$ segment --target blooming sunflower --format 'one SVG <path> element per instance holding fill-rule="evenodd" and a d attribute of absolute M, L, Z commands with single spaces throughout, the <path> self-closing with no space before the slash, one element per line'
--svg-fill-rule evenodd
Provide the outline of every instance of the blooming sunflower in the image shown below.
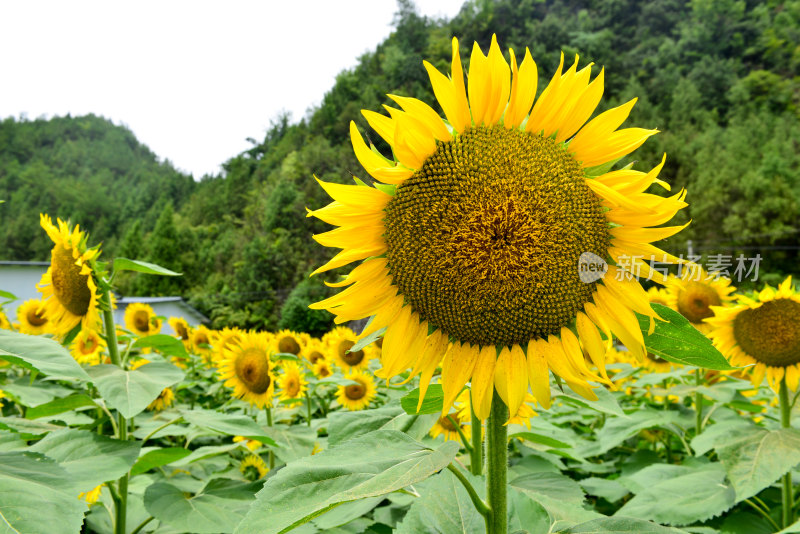
<path fill-rule="evenodd" d="M 128 305 L 125 310 L 124 319 L 125 325 L 130 331 L 139 336 L 147 336 L 159 333 L 161 328 L 161 320 L 157 318 L 156 314 L 150 305 L 138 302 L 135 302 Z"/>
<path fill-rule="evenodd" d="M 240 471 L 245 478 L 249 480 L 254 481 L 264 477 L 268 473 L 268 469 L 263 459 L 259 455 L 251 454 L 244 458 L 240 464 Z"/>
<path fill-rule="evenodd" d="M 201 324 L 196 328 L 192 330 L 190 335 L 192 352 L 203 357 L 208 362 L 212 357 L 212 339 L 214 336 L 213 332 L 205 326 Z"/>
<path fill-rule="evenodd" d="M 174 401 L 175 396 L 172 388 L 169 387 L 162 390 L 158 397 L 149 404 L 146 409 L 149 411 L 162 411 L 172 405 Z"/>
<path fill-rule="evenodd" d="M 35 335 L 43 334 L 49 332 L 48 320 L 43 307 L 43 301 L 36 299 L 32 299 L 26 301 L 18 307 L 17 312 L 18 330 L 23 333 Z"/>
<path fill-rule="evenodd" d="M 364 371 L 358 370 L 354 370 L 344 376 L 347 379 L 356 382 L 356 384 L 344 385 L 338 386 L 337 393 L 337 402 L 348 410 L 354 411 L 366 409 L 371 401 L 376 395 L 376 389 L 374 381 L 371 375 Z"/>
<path fill-rule="evenodd" d="M 671 274 L 667 281 L 668 297 L 666 305 L 678 311 L 703 333 L 707 333 L 709 329 L 708 324 L 704 323 L 704 319 L 714 316 L 711 306 L 725 306 L 735 299 L 731 294 L 737 289 L 732 286 L 729 279 L 708 273 L 698 266 L 692 266 L 683 269 L 680 278 Z"/>
<path fill-rule="evenodd" d="M 322 359 L 327 359 L 327 352 L 326 347 L 318 338 L 311 338 L 303 354 L 305 358 L 312 366 Z"/>
<path fill-rule="evenodd" d="M 184 344 L 188 349 L 190 345 L 191 328 L 186 320 L 180 317 L 169 317 L 167 322 L 173 330 L 178 338 L 182 340 Z"/>
<path fill-rule="evenodd" d="M 370 346 L 357 351 L 350 351 L 357 341 L 358 337 L 350 328 L 344 327 L 337 327 L 323 336 L 323 342 L 329 347 L 335 362 L 345 373 L 357 369 L 365 369 L 372 358 L 372 351 Z"/>
<path fill-rule="evenodd" d="M 297 363 L 289 361 L 284 363 L 282 373 L 277 380 L 277 385 L 280 391 L 279 396 L 279 400 L 296 400 L 297 403 L 302 402 L 301 398 L 306 391 L 308 382 L 304 377 L 301 367 Z"/>
<path fill-rule="evenodd" d="M 212 361 L 218 361 L 224 353 L 225 347 L 238 343 L 245 332 L 238 328 L 226 327 L 219 331 L 213 332 L 212 341 L 213 349 Z"/>
<path fill-rule="evenodd" d="M 647 291 L 648 298 L 651 303 L 661 304 L 670 307 L 673 300 L 670 296 L 669 292 L 665 289 L 657 286 L 652 286 Z"/>
<path fill-rule="evenodd" d="M 270 353 L 270 346 L 269 337 L 263 333 L 249 332 L 243 334 L 238 344 L 230 344 L 224 350 L 224 354 L 219 363 L 219 374 L 225 385 L 233 388 L 235 396 L 261 408 L 271 406 L 274 389 L 274 380 L 272 364 L 269 357 Z"/>
<path fill-rule="evenodd" d="M 446 416 L 440 416 L 429 431 L 429 435 L 434 439 L 443 434 L 445 441 L 460 441 L 460 437 L 458 431 L 460 426 L 461 431 L 467 433 L 470 426 L 467 422 L 471 420 L 471 415 L 465 420 L 460 417 L 461 411 L 452 411 Z"/>
<path fill-rule="evenodd" d="M 785 378 L 787 386 L 793 391 L 797 389 L 800 378 L 800 304 L 800 295 L 793 289 L 791 275 L 775 289 L 768 286 L 752 298 L 741 294 L 733 307 L 711 306 L 714 316 L 704 320 L 712 327 L 708 335 L 716 346 L 734 366 L 752 366 L 750 378 L 754 386 L 759 386 L 766 377 L 771 388 L 777 392 L 781 381 Z"/>
<path fill-rule="evenodd" d="M 98 298 L 97 287 L 90 263 L 96 259 L 100 252 L 98 248 L 88 249 L 87 244 L 87 235 L 76 226 L 71 231 L 67 222 L 57 219 L 58 227 L 53 224 L 49 216 L 40 214 L 40 224 L 54 243 L 51 253 L 51 264 L 37 286 L 42 295 L 43 304 L 42 312 L 48 319 L 52 333 L 59 336 L 67 334 L 80 323 L 82 328 L 95 329 L 99 326 Z"/>
<path fill-rule="evenodd" d="M 71 343 L 70 348 L 71 354 L 78 363 L 92 365 L 96 365 L 100 364 L 106 348 L 107 344 L 104 338 L 96 330 L 82 329 Z"/>
<path fill-rule="evenodd" d="M 389 95 L 402 109 L 388 107 L 390 117 L 364 110 L 366 121 L 391 146 L 396 161 L 367 146 L 353 122 L 350 129 L 355 155 L 377 183 L 376 187 L 318 182 L 335 201 L 308 214 L 340 227 L 314 237 L 321 245 L 343 249 L 315 274 L 362 260 L 336 287 L 351 286 L 311 308 L 331 310 L 337 324 L 374 315 L 361 337 L 386 327 L 380 376 L 390 378 L 408 368 L 421 375 L 421 396 L 441 361 L 445 414 L 460 390 L 470 379 L 478 417 L 488 418 L 495 386 L 512 414 L 518 412 L 529 383 L 539 404 L 550 407 L 549 370 L 555 372 L 574 390 L 589 399 L 596 398 L 587 382 L 603 380 L 584 365 L 581 343 L 599 369 L 604 368 L 604 346 L 600 332 L 618 337 L 630 350 L 643 356 L 643 337 L 633 311 L 655 318 L 645 292 L 627 271 L 639 269 L 657 279 L 660 275 L 639 259 L 643 256 L 680 262 L 649 243 L 677 233 L 682 227 L 648 228 L 666 222 L 685 205 L 683 191 L 666 198 L 643 192 L 654 182 L 669 188 L 657 178 L 664 161 L 647 173 L 628 169 L 601 173 L 599 165 L 610 164 L 632 152 L 657 131 L 637 128 L 620 129 L 636 99 L 591 118 L 603 92 L 604 71 L 590 82 L 591 64 L 577 71 L 578 59 L 563 73 L 563 60 L 536 102 L 537 68 L 527 49 L 521 64 L 510 49 L 510 67 L 494 38 L 487 56 L 474 44 L 465 85 L 458 43 L 454 38 L 450 78 L 425 63 L 437 99 L 448 121 L 418 99 Z M 579 261 L 585 256 L 610 263 L 603 278 L 585 283 L 579 275 Z"/>
<path fill-rule="evenodd" d="M 325 378 L 332 375 L 333 371 L 331 363 L 326 359 L 319 359 L 313 366 L 313 371 L 314 375 L 318 378 Z"/>
<path fill-rule="evenodd" d="M 0 308 L 0 329 L 4 329 L 8 330 L 12 329 L 12 327 L 7 317 L 4 312 Z"/>
<path fill-rule="evenodd" d="M 273 341 L 273 352 L 278 353 L 285 353 L 297 355 L 300 355 L 305 346 L 304 342 L 306 338 L 299 333 L 288 330 L 281 330 L 275 334 Z"/>

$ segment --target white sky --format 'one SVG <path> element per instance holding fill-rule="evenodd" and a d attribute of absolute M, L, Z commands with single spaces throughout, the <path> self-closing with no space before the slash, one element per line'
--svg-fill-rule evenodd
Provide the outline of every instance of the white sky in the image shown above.
<path fill-rule="evenodd" d="M 394 0 L 206 1 L 51 1 L 28 0 L 15 2 L 0 2 L 0 65 L 5 79 L 0 82 L 0 118 L 25 114 L 30 120 L 42 116 L 97 114 L 126 125 L 157 155 L 199 179 L 203 174 L 221 172 L 220 164 L 249 147 L 247 136 L 261 141 L 270 123 L 282 110 L 290 111 L 295 122 L 333 86 L 337 72 L 356 66 L 359 55 L 372 50 L 392 31 L 391 22 L 397 7 Z M 464 0 L 415 0 L 421 15 L 450 17 L 456 14 Z"/>

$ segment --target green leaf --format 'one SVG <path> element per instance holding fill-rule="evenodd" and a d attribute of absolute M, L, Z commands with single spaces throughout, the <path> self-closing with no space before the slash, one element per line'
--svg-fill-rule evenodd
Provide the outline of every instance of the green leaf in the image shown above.
<path fill-rule="evenodd" d="M 411 418 L 417 418 L 411 427 L 407 430 L 408 434 L 417 439 L 422 439 L 428 432 L 438 417 L 436 414 L 416 415 L 412 416 L 405 413 L 403 409 L 397 406 L 387 405 L 377 409 L 357 411 L 341 411 L 333 412 L 328 415 L 328 431 L 329 435 L 328 442 L 330 446 L 379 429 L 403 429 L 410 422 Z"/>
<path fill-rule="evenodd" d="M 755 425 L 748 419 L 733 419 L 708 426 L 703 429 L 702 433 L 694 437 L 691 441 L 691 446 L 696 456 L 701 456 L 719 444 L 730 441 L 732 437 L 742 433 L 746 433 Z"/>
<path fill-rule="evenodd" d="M 270 437 L 279 446 L 274 451 L 275 456 L 281 461 L 285 463 L 310 455 L 317 439 L 317 432 L 309 426 L 301 425 L 290 425 L 277 424 L 272 427 L 264 428 L 262 432 Z"/>
<path fill-rule="evenodd" d="M 114 365 L 108 364 L 92 366 L 88 369 L 91 380 L 109 406 L 119 411 L 125 418 L 129 419 L 142 412 L 166 388 L 178 382 L 183 379 L 184 373 L 174 365 L 164 362 L 151 362 L 135 370 L 124 370 Z"/>
<path fill-rule="evenodd" d="M 416 534 L 422 532 L 435 532 L 441 534 L 485 534 L 485 524 L 483 516 L 475 509 L 465 488 L 450 470 L 445 470 L 431 477 L 416 487 L 421 497 L 414 500 L 405 517 L 395 530 L 395 534 Z M 481 498 L 485 498 L 485 479 L 461 471 L 470 482 Z"/>
<path fill-rule="evenodd" d="M 526 532 L 532 534 L 542 532 L 551 532 L 551 523 L 550 516 L 543 506 L 524 493 L 514 488 L 509 488 L 508 496 L 509 518 L 508 526 L 510 532 Z"/>
<path fill-rule="evenodd" d="M 565 520 L 572 522 L 589 520 L 599 516 L 599 514 L 583 508 L 584 500 L 584 492 L 577 482 L 566 476 L 559 473 L 545 472 L 540 472 L 523 475 L 512 480 L 510 486 L 524 493 L 543 507 L 548 513 L 553 521 Z"/>
<path fill-rule="evenodd" d="M 201 491 L 190 497 L 181 489 L 165 482 L 158 482 L 148 487 L 144 495 L 144 503 L 147 510 L 153 517 L 177 530 L 201 534 L 212 534 L 231 533 L 253 503 L 255 493 L 261 486 L 262 482 L 246 483 L 229 479 L 217 478 L 211 480 Z"/>
<path fill-rule="evenodd" d="M 689 473 L 669 478 L 645 488 L 618 510 L 616 515 L 634 517 L 650 520 L 660 523 L 678 526 L 701 522 L 712 518 L 730 509 L 735 503 L 735 496 L 733 488 L 724 483 L 725 470 L 718 462 L 699 468 L 692 468 Z"/>
<path fill-rule="evenodd" d="M 571 445 L 553 438 L 532 432 L 522 431 L 524 432 L 517 432 L 509 435 L 508 438 L 520 438 L 524 440 L 543 445 L 556 448 L 569 448 Z"/>
<path fill-rule="evenodd" d="M 605 517 L 594 519 L 590 521 L 576 525 L 563 531 L 563 534 L 687 534 L 686 531 L 675 528 L 663 526 L 645 520 L 626 517 L 614 516 L 616 517 Z"/>
<path fill-rule="evenodd" d="M 340 444 L 315 455 L 292 462 L 269 478 L 257 496 L 257 500 L 236 530 L 236 534 L 275 534 L 285 532 L 312 519 L 342 503 L 386 494 L 419 482 L 446 467 L 453 459 L 459 448 L 456 442 L 447 442 L 434 451 L 417 442 L 402 432 L 391 430 L 377 430 Z"/>
<path fill-rule="evenodd" d="M 617 401 L 615 396 L 603 386 L 592 388 L 598 398 L 596 401 L 589 401 L 578 395 L 566 387 L 563 392 L 554 389 L 554 398 L 558 398 L 571 404 L 603 413 L 623 417 L 627 417 Z"/>
<path fill-rule="evenodd" d="M 222 454 L 225 454 L 236 449 L 245 448 L 244 444 L 240 442 L 218 446 L 203 446 L 199 447 L 183 458 L 172 462 L 175 467 L 185 466 L 200 460 Z"/>
<path fill-rule="evenodd" d="M 19 300 L 17 296 L 9 292 L 2 290 L 0 290 L 0 298 L 7 299 L 8 301 L 12 301 Z"/>
<path fill-rule="evenodd" d="M 133 441 L 123 441 L 106 437 L 90 431 L 73 429 L 66 429 L 51 433 L 32 446 L 28 450 L 43 454 L 57 461 L 73 480 L 75 485 L 87 491 L 102 483 L 117 479 L 130 470 L 138 456 L 141 443 Z"/>
<path fill-rule="evenodd" d="M 376 341 L 383 336 L 386 330 L 386 326 L 372 333 L 360 340 L 354 345 L 349 349 L 349 352 L 356 352 L 360 350 Z"/>
<path fill-rule="evenodd" d="M 89 377 L 86 373 L 65 348 L 55 341 L 45 337 L 28 335 L 4 330 L 0 330 L 0 358 L 22 366 L 30 370 L 34 370 L 53 378 L 64 379 L 76 379 L 88 382 Z"/>
<path fill-rule="evenodd" d="M 188 354 L 182 341 L 174 337 L 164 334 L 157 334 L 138 338 L 133 345 L 134 348 L 142 348 L 149 347 L 162 354 L 170 356 L 175 356 L 183 358 L 187 358 Z"/>
<path fill-rule="evenodd" d="M 630 490 L 616 480 L 591 477 L 579 481 L 580 486 L 585 490 L 587 494 L 603 498 L 609 502 L 613 503 L 620 500 L 630 493 Z"/>
<path fill-rule="evenodd" d="M 655 319 L 655 331 L 651 334 L 647 334 L 650 327 L 650 318 L 641 314 L 637 314 L 638 321 L 643 335 L 646 347 L 649 352 L 672 362 L 685 365 L 717 370 L 729 370 L 734 369 L 727 360 L 713 345 L 710 339 L 696 329 L 680 313 L 660 304 L 652 304 L 653 309 L 664 321 Z"/>
<path fill-rule="evenodd" d="M 55 425 L 39 421 L 33 421 L 16 417 L 0 417 L 0 429 L 6 429 L 23 434 L 35 435 L 39 435 L 54 431 L 60 430 L 64 428 L 63 426 Z"/>
<path fill-rule="evenodd" d="M 152 450 L 139 457 L 131 469 L 131 477 L 148 471 L 154 468 L 173 463 L 190 455 L 192 451 L 178 447 L 171 447 L 162 449 Z"/>
<path fill-rule="evenodd" d="M 71 476 L 52 459 L 36 453 L 26 452 L 1 452 L 0 457 L 0 525 L 2 534 L 73 534 L 80 531 L 87 505 L 76 497 L 82 489 L 75 486 Z"/>
<path fill-rule="evenodd" d="M 45 417 L 49 417 L 80 408 L 97 405 L 92 398 L 84 394 L 75 394 L 64 398 L 56 399 L 47 403 L 28 409 L 25 414 L 26 418 L 31 420 Z"/>
<path fill-rule="evenodd" d="M 300 361 L 300 359 L 297 355 L 290 353 L 276 353 L 272 355 L 272 359 L 277 360 L 296 361 Z"/>
<path fill-rule="evenodd" d="M 328 532 L 333 529 L 347 524 L 356 519 L 368 513 L 384 500 L 384 496 L 378 496 L 369 498 L 361 499 L 342 504 L 318 517 L 312 521 L 314 526 L 324 532 Z M 310 526 L 310 523 L 305 524 Z"/>
<path fill-rule="evenodd" d="M 756 427 L 751 427 L 714 447 L 736 492 L 737 503 L 751 497 L 770 485 L 800 462 L 800 430 L 792 428 L 784 428 L 772 430 Z"/>
<path fill-rule="evenodd" d="M 241 415 L 226 414 L 210 410 L 203 410 L 197 409 L 193 410 L 180 411 L 183 417 L 189 423 L 210 431 L 226 435 L 237 436 L 237 435 L 260 441 L 265 444 L 275 447 L 277 446 L 276 442 L 270 437 L 262 427 L 257 424 L 249 417 Z"/>
<path fill-rule="evenodd" d="M 61 387 L 56 383 L 49 381 L 45 381 L 36 379 L 32 381 L 29 376 L 20 376 L 16 381 L 2 385 L 3 391 L 11 396 L 16 401 L 28 407 L 35 407 L 46 404 L 54 400 L 58 397 L 64 397 L 75 391 L 70 389 Z"/>
<path fill-rule="evenodd" d="M 113 269 L 115 272 L 124 271 L 133 271 L 156 275 L 169 276 L 181 276 L 183 273 L 177 273 L 155 264 L 143 261 L 124 258 L 115 258 L 113 262 Z"/>
<path fill-rule="evenodd" d="M 642 430 L 659 426 L 663 427 L 679 420 L 679 414 L 671 411 L 657 410 L 648 407 L 629 414 L 627 418 L 616 417 L 608 419 L 603 427 L 595 433 L 596 442 L 584 441 L 580 446 L 580 452 L 585 456 L 600 455 L 619 445 Z"/>
<path fill-rule="evenodd" d="M 420 393 L 420 388 L 417 388 L 401 398 L 401 405 L 407 414 L 440 414 L 443 409 L 443 392 L 441 384 L 431 384 L 426 391 L 425 397 L 419 412 L 417 409 Z"/>

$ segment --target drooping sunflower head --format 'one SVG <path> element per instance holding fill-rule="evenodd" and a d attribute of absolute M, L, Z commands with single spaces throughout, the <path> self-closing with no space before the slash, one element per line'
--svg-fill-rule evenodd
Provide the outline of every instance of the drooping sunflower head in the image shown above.
<path fill-rule="evenodd" d="M 70 346 L 70 351 L 72 355 L 78 363 L 90 365 L 97 365 L 101 363 L 107 346 L 105 339 L 96 330 L 82 329 L 73 340 Z"/>
<path fill-rule="evenodd" d="M 751 366 L 750 378 L 755 386 L 759 386 L 766 377 L 771 388 L 777 392 L 784 377 L 790 390 L 797 390 L 800 379 L 800 295 L 793 289 L 791 275 L 775 289 L 767 286 L 753 298 L 742 295 L 734 306 L 728 307 L 712 306 L 713 316 L 705 320 L 712 327 L 708 335 L 719 350 L 736 366 Z"/>
<path fill-rule="evenodd" d="M 38 299 L 31 299 L 20 305 L 17 310 L 17 314 L 18 330 L 23 333 L 35 335 L 43 334 L 49 332 L 49 328 L 48 319 L 45 313 L 43 301 Z"/>
<path fill-rule="evenodd" d="M 150 305 L 139 302 L 133 302 L 126 307 L 124 317 L 125 325 L 130 331 L 139 336 L 147 336 L 159 333 L 161 328 L 161 321 L 156 315 L 153 309 Z"/>
<path fill-rule="evenodd" d="M 466 382 L 470 381 L 478 416 L 487 418 L 495 389 L 515 415 L 530 384 L 538 403 L 549 408 L 549 371 L 558 374 L 577 393 L 594 400 L 589 381 L 606 381 L 604 362 L 606 346 L 600 333 L 618 338 L 643 358 L 643 338 L 633 311 L 655 318 L 645 292 L 629 272 L 659 277 L 641 257 L 680 262 L 649 243 L 677 233 L 682 227 L 657 228 L 685 206 L 683 191 L 666 198 L 644 192 L 654 183 L 669 187 L 657 178 L 664 161 L 647 173 L 628 169 L 604 172 L 598 167 L 625 157 L 657 131 L 638 128 L 618 129 L 627 117 L 635 99 L 591 118 L 603 92 L 604 71 L 591 79 L 591 64 L 578 70 L 578 58 L 565 72 L 563 61 L 536 101 L 537 68 L 527 49 L 520 64 L 509 49 L 510 66 L 494 38 L 487 56 L 474 44 L 465 85 L 458 43 L 454 38 L 450 78 L 426 62 L 433 90 L 447 120 L 420 100 L 390 95 L 400 108 L 388 107 L 389 117 L 364 110 L 367 123 L 389 144 L 396 159 L 390 159 L 365 143 L 354 122 L 350 131 L 355 154 L 366 170 L 380 184 L 351 186 L 319 182 L 335 201 L 308 214 L 340 227 L 314 237 L 321 245 L 344 249 L 315 272 L 322 272 L 362 260 L 337 286 L 349 288 L 311 307 L 332 311 L 337 324 L 374 315 L 361 337 L 385 328 L 380 374 L 387 379 L 409 368 L 421 375 L 421 395 L 441 362 L 445 414 Z M 600 375 L 593 373 L 584 362 L 582 351 L 586 350 Z"/>
<path fill-rule="evenodd" d="M 371 375 L 367 372 L 359 370 L 354 370 L 344 376 L 355 383 L 338 386 L 337 395 L 337 400 L 340 405 L 349 410 L 354 411 L 366 409 L 377 394 L 375 383 Z"/>
<path fill-rule="evenodd" d="M 89 249 L 87 245 L 87 235 L 80 231 L 78 224 L 72 230 L 67 223 L 58 218 L 56 227 L 48 215 L 40 214 L 41 225 L 53 242 L 50 265 L 37 286 L 45 303 L 42 312 L 48 319 L 52 333 L 60 336 L 68 333 L 79 324 L 84 328 L 95 329 L 99 326 L 98 298 L 97 287 L 91 265 L 100 252 L 97 248 Z"/>
<path fill-rule="evenodd" d="M 211 357 L 212 351 L 212 340 L 214 336 L 212 331 L 205 326 L 201 324 L 191 331 L 190 337 L 191 341 L 191 348 L 193 353 L 202 356 L 207 360 Z"/>
<path fill-rule="evenodd" d="M 713 273 L 708 273 L 698 266 L 694 265 L 682 268 L 681 277 L 671 275 L 667 281 L 668 293 L 667 305 L 678 311 L 696 327 L 707 334 L 708 325 L 704 323 L 704 319 L 714 316 L 711 306 L 723 306 L 729 304 L 734 298 L 731 294 L 737 289 L 732 286 L 729 279 Z"/>
<path fill-rule="evenodd" d="M 190 342 L 191 328 L 188 323 L 184 318 L 180 317 L 169 317 L 167 322 L 172 329 L 175 333 L 175 335 L 185 343 Z"/>
<path fill-rule="evenodd" d="M 296 355 L 300 355 L 305 346 L 304 342 L 306 338 L 299 333 L 287 329 L 276 332 L 273 342 L 273 352 L 278 353 L 286 353 Z"/>
<path fill-rule="evenodd" d="M 246 480 L 254 481 L 264 477 L 268 472 L 267 466 L 263 459 L 258 455 L 250 454 L 244 458 L 240 464 L 240 471 Z"/>
<path fill-rule="evenodd" d="M 351 350 L 359 337 L 349 328 L 345 327 L 336 327 L 325 335 L 321 341 L 327 346 L 333 357 L 335 363 L 346 373 L 354 369 L 365 369 L 372 358 L 372 351 L 371 347 L 366 347 L 360 350 L 354 351 Z"/>
<path fill-rule="evenodd" d="M 307 381 L 304 376 L 303 370 L 297 363 L 289 361 L 284 363 L 282 367 L 283 371 L 278 380 L 279 396 L 280 400 L 288 400 L 297 399 L 297 402 L 301 402 L 304 394 L 307 388 Z"/>
<path fill-rule="evenodd" d="M 262 333 L 248 332 L 243 334 L 238 344 L 229 345 L 225 348 L 223 357 L 219 362 L 219 374 L 225 385 L 234 389 L 234 396 L 260 408 L 271 406 L 275 386 L 274 381 L 273 365 L 270 359 L 270 347 L 269 338 Z"/>
<path fill-rule="evenodd" d="M 149 411 L 162 411 L 172 405 L 174 401 L 175 396 L 172 388 L 169 387 L 162 390 L 158 397 L 149 404 L 146 409 Z"/>
<path fill-rule="evenodd" d="M 466 421 L 460 420 L 458 411 L 452 411 L 446 416 L 440 416 L 429 431 L 429 435 L 433 438 L 443 435 L 445 441 L 460 441 L 460 437 L 458 431 L 460 427 L 462 432 L 469 432 L 469 426 Z"/>

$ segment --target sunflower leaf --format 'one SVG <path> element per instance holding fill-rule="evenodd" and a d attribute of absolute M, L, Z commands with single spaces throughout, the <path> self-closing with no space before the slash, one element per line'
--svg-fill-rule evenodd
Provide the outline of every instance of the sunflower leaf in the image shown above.
<path fill-rule="evenodd" d="M 18 300 L 17 296 L 9 292 L 2 290 L 0 290 L 0 297 L 9 301 L 13 301 Z"/>
<path fill-rule="evenodd" d="M 168 448 L 160 448 L 149 451 L 138 458 L 131 469 L 131 477 L 148 471 L 154 468 L 173 463 L 190 455 L 192 451 L 179 447 L 170 447 Z"/>
<path fill-rule="evenodd" d="M 0 358 L 22 366 L 30 370 L 37 371 L 52 378 L 67 379 L 76 379 L 84 381 L 91 379 L 65 348 L 55 341 L 45 337 L 28 335 L 4 330 L 0 330 Z"/>
<path fill-rule="evenodd" d="M 133 345 L 134 348 L 144 348 L 149 347 L 154 349 L 158 352 L 170 356 L 175 356 L 183 358 L 187 358 L 188 354 L 183 343 L 180 339 L 164 334 L 156 334 L 136 339 Z"/>
<path fill-rule="evenodd" d="M 735 368 L 730 365 L 727 360 L 713 345 L 710 339 L 696 329 L 679 313 L 663 305 L 653 303 L 653 310 L 666 321 L 655 319 L 655 331 L 651 334 L 647 334 L 650 327 L 650 318 L 640 314 L 636 314 L 642 332 L 647 350 L 651 353 L 671 362 L 685 365 L 717 370 L 731 370 Z"/>
<path fill-rule="evenodd" d="M 436 450 L 430 449 L 402 432 L 394 430 L 376 430 L 330 448 L 315 455 L 292 462 L 268 479 L 246 516 L 236 529 L 235 534 L 276 534 L 286 532 L 346 502 L 387 494 L 422 481 L 447 466 L 458 452 L 459 444 L 449 441 Z"/>
<path fill-rule="evenodd" d="M 373 343 L 383 336 L 387 328 L 384 327 L 372 333 L 360 340 L 351 347 L 347 352 L 356 352 L 361 350 L 365 347 Z"/>
<path fill-rule="evenodd" d="M 113 268 L 115 272 L 124 271 L 134 271 L 148 274 L 166 276 L 182 276 L 182 273 L 178 273 L 155 264 L 143 261 L 124 258 L 115 258 L 113 261 Z"/>
<path fill-rule="evenodd" d="M 602 517 L 583 523 L 571 527 L 563 531 L 564 534 L 623 534 L 627 533 L 634 534 L 687 534 L 687 531 L 671 527 L 664 526 L 645 520 L 627 517 Z"/>
<path fill-rule="evenodd" d="M 25 414 L 26 419 L 36 419 L 44 417 L 49 417 L 80 408 L 85 407 L 97 406 L 94 400 L 90 397 L 84 394 L 75 394 L 63 398 L 55 399 L 51 401 L 28 409 Z"/>
<path fill-rule="evenodd" d="M 167 388 L 183 379 L 184 375 L 180 369 L 170 363 L 162 362 L 151 362 L 135 370 L 124 370 L 114 365 L 106 364 L 93 366 L 88 369 L 91 380 L 109 406 L 117 410 L 126 418 L 130 418 L 140 413 Z"/>
<path fill-rule="evenodd" d="M 443 408 L 443 392 L 441 384 L 430 384 L 426 392 L 425 397 L 419 411 L 417 411 L 417 407 L 421 388 L 417 388 L 401 398 L 401 405 L 407 414 L 413 415 L 418 414 L 426 414 L 441 413 Z"/>
<path fill-rule="evenodd" d="M 270 446 L 277 447 L 277 443 L 268 435 L 264 429 L 249 417 L 242 415 L 226 414 L 210 410 L 194 409 L 196 410 L 185 410 L 181 412 L 182 415 L 187 422 L 198 427 L 217 433 L 234 436 L 242 436 L 248 439 L 256 440 Z"/>

